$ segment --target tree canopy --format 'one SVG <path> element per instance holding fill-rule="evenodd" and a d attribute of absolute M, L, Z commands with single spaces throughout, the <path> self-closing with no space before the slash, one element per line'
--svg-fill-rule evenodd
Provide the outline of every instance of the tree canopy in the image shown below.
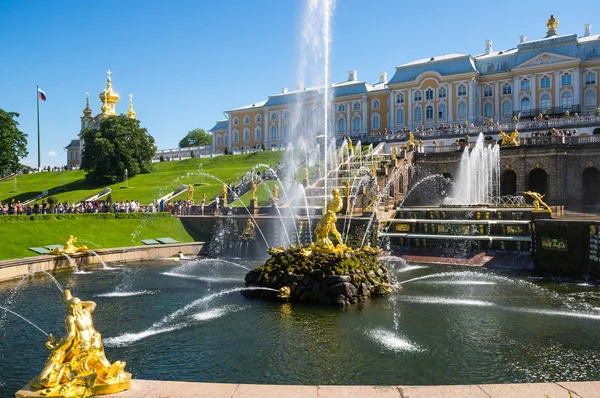
<path fill-rule="evenodd" d="M 27 147 L 27 135 L 18 129 L 19 124 L 16 120 L 20 114 L 13 112 L 6 112 L 0 108 L 0 173 L 7 172 L 13 172 L 21 168 L 20 159 L 28 155 Z"/>
<path fill-rule="evenodd" d="M 179 141 L 179 148 L 199 146 L 211 145 L 212 141 L 212 135 L 208 133 L 203 129 L 197 128 L 188 132 L 184 138 Z"/>
<path fill-rule="evenodd" d="M 97 182 L 115 182 L 123 180 L 126 170 L 129 177 L 142 173 L 151 172 L 152 158 L 156 151 L 156 147 L 153 137 L 147 133 L 147 129 L 140 127 L 140 121 L 120 115 L 105 118 L 101 120 L 97 129 L 88 128 L 82 132 L 81 137 L 84 141 L 84 146 L 81 167 L 88 172 L 85 179 Z"/>

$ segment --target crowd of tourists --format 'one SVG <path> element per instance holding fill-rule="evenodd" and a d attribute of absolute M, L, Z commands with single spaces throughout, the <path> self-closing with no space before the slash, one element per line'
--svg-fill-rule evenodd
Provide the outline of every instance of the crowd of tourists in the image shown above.
<path fill-rule="evenodd" d="M 4 203 L 0 202 L 0 215 L 25 215 L 48 214 L 70 214 L 97 213 L 127 213 L 150 212 L 155 212 L 159 211 L 159 204 L 155 202 L 149 205 L 141 205 L 139 201 L 134 200 L 118 201 L 111 203 L 103 201 L 89 201 L 70 204 L 66 201 L 62 203 L 57 203 L 53 205 L 49 204 L 46 200 L 38 201 L 24 205 L 21 201 L 12 199 L 11 201 Z M 162 211 L 171 211 L 172 207 L 169 202 L 170 210 L 167 210 L 167 204 Z"/>

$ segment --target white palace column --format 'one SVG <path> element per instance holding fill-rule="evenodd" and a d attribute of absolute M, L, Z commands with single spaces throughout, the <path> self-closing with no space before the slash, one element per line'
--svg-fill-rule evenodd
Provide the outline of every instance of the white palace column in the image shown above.
<path fill-rule="evenodd" d="M 554 105 L 556 107 L 560 106 L 560 89 L 561 75 L 560 77 L 561 72 L 559 71 L 555 71 L 555 82 L 554 87 L 555 85 Z"/>
<path fill-rule="evenodd" d="M 368 117 L 367 109 L 368 107 L 367 95 L 363 95 L 362 98 L 362 119 L 363 123 L 362 128 L 363 126 L 363 132 L 368 135 L 368 127 L 370 124 L 367 119 Z"/>
<path fill-rule="evenodd" d="M 500 120 L 501 115 L 500 114 L 500 96 L 499 83 L 497 80 L 494 85 L 494 91 L 495 111 L 495 115 L 494 119 L 496 120 Z"/>
<path fill-rule="evenodd" d="M 476 88 L 473 80 L 469 80 L 468 83 L 468 93 L 469 97 L 468 104 L 468 111 L 467 120 L 473 122 L 475 117 L 475 108 Z"/>
<path fill-rule="evenodd" d="M 572 73 L 573 95 L 573 105 L 581 105 L 583 104 L 580 97 L 581 97 L 581 70 L 579 67 L 574 69 Z M 581 107 L 581 110 L 583 110 L 583 107 Z"/>
<path fill-rule="evenodd" d="M 352 122 L 351 118 L 352 106 L 352 101 L 348 101 L 345 103 L 347 116 L 346 117 L 346 131 L 348 136 L 350 136 L 353 130 L 352 129 Z"/>
<path fill-rule="evenodd" d="M 453 109 L 453 93 L 454 89 L 453 88 L 452 83 L 450 83 L 446 85 L 448 101 L 447 112 L 447 123 L 450 124 L 454 124 Z"/>
<path fill-rule="evenodd" d="M 270 140 L 269 131 L 268 126 L 269 128 L 269 114 L 268 109 L 264 109 L 263 122 L 263 132 L 262 130 L 263 138 L 263 142 L 264 144 L 266 149 L 270 148 L 269 141 Z"/>
<path fill-rule="evenodd" d="M 413 91 L 412 89 L 408 89 L 406 94 L 405 97 L 405 101 L 408 100 L 408 109 L 406 115 L 405 114 L 406 124 L 410 130 L 413 130 L 412 121 L 413 112 L 412 111 L 412 105 Z"/>
<path fill-rule="evenodd" d="M 276 141 L 278 144 L 278 146 L 281 146 L 282 140 L 283 134 L 282 136 L 281 125 L 281 121 L 283 112 L 281 111 L 277 111 L 277 136 Z"/>
<path fill-rule="evenodd" d="M 513 112 L 521 111 L 520 110 L 520 104 L 518 100 L 518 93 L 520 88 L 519 86 L 519 82 L 518 77 L 514 76 L 512 80 L 512 104 Z"/>
<path fill-rule="evenodd" d="M 388 116 L 388 130 L 392 130 L 392 132 L 395 128 L 395 100 L 394 102 L 395 93 L 392 91 L 390 91 L 389 94 Z"/>
<path fill-rule="evenodd" d="M 529 78 L 531 86 L 531 108 L 532 110 L 538 108 L 537 103 L 536 88 L 537 82 L 537 78 L 535 74 L 531 75 Z"/>
<path fill-rule="evenodd" d="M 232 132 L 233 118 L 231 114 L 229 116 L 230 121 L 228 125 L 228 132 L 227 134 L 228 138 L 227 143 L 223 142 L 224 146 L 226 143 L 226 147 L 228 150 L 230 154 L 231 152 Z M 225 135 L 223 138 L 224 142 L 225 140 Z"/>

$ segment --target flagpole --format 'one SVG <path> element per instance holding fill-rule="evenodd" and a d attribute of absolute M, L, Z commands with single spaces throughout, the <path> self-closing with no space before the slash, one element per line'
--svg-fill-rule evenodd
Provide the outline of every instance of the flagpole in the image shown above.
<path fill-rule="evenodd" d="M 38 171 L 41 171 L 41 166 L 40 145 L 40 132 L 39 111 L 39 85 L 36 85 L 36 89 L 37 109 L 37 128 L 38 148 Z"/>

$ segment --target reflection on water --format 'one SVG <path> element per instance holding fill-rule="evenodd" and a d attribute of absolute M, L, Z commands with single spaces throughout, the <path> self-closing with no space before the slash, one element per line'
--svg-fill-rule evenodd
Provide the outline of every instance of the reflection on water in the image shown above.
<path fill-rule="evenodd" d="M 600 378 L 600 348 L 596 342 L 600 332 L 600 288 L 595 281 L 559 281 L 501 271 L 434 265 L 407 264 L 397 257 L 385 259 L 401 284 L 401 289 L 389 297 L 370 300 L 345 309 L 253 300 L 240 296 L 246 269 L 258 266 L 258 262 L 202 259 L 184 264 L 170 262 L 138 263 L 109 272 L 98 270 L 83 275 L 71 273 L 57 276 L 59 282 L 82 298 L 98 302 L 95 318 L 96 327 L 102 333 L 109 358 L 123 358 L 136 378 L 241 383 L 321 384 L 453 384 L 574 380 L 596 380 Z M 43 334 L 24 322 L 2 311 L 0 320 L 0 396 L 9 396 L 40 371 L 48 354 Z M 59 293 L 50 277 L 0 283 L 0 304 L 22 314 L 45 330 L 59 336 L 63 335 L 66 312 Z"/>

